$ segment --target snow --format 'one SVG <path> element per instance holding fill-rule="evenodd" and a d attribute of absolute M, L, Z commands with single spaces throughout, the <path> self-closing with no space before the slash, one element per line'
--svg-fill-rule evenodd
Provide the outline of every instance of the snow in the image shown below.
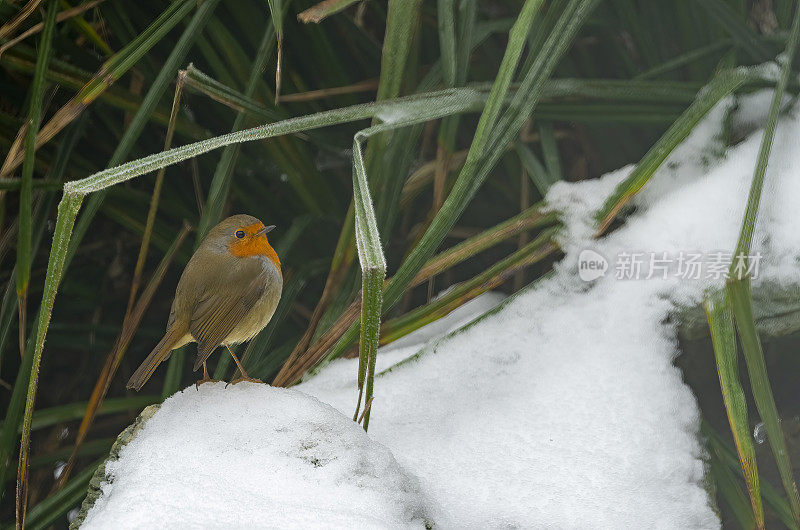
<path fill-rule="evenodd" d="M 120 451 L 119 460 L 108 463 L 106 471 L 113 479 L 103 486 L 103 494 L 90 511 L 82 528 L 158 528 L 168 523 L 170 528 L 325 528 L 348 527 L 371 528 L 424 528 L 432 513 L 416 479 L 402 468 L 387 449 L 370 439 L 359 426 L 327 405 L 296 391 L 243 382 L 226 388 L 224 383 L 207 383 L 196 389 L 192 386 L 166 400 L 137 436 Z"/>
<path fill-rule="evenodd" d="M 738 97 L 739 107 L 733 117 L 732 125 L 735 130 L 743 130 L 748 132 L 753 129 L 763 127 L 764 122 L 764 118 L 768 113 L 773 94 L 772 89 L 762 89 L 749 94 L 744 94 Z M 782 100 L 781 109 L 784 110 L 788 108 L 793 98 L 788 94 L 784 94 Z"/>
<path fill-rule="evenodd" d="M 659 323 L 667 305 L 655 303 L 648 307 L 625 307 L 637 286 L 588 295 L 555 279 L 509 303 L 503 310 L 424 352 L 416 361 L 400 365 L 376 379 L 370 435 L 388 446 L 403 465 L 416 472 L 427 490 L 445 510 L 453 528 L 632 528 L 637 527 L 714 528 L 716 519 L 699 484 L 704 471 L 696 435 L 698 417 L 693 398 L 670 363 L 675 343 Z M 353 382 L 330 389 L 325 372 L 299 387 L 346 412 L 355 409 Z"/>
<path fill-rule="evenodd" d="M 566 253 L 553 276 L 506 303 L 500 311 L 428 344 L 414 358 L 382 372 L 376 381 L 369 436 L 389 447 L 402 465 L 415 472 L 455 528 L 716 528 L 720 525 L 702 485 L 705 471 L 704 454 L 698 439 L 699 414 L 695 400 L 672 363 L 678 353 L 673 315 L 678 308 L 699 304 L 705 289 L 721 286 L 725 279 L 712 271 L 714 252 L 734 249 L 761 138 L 760 131 L 726 152 L 720 140 L 725 117 L 735 102 L 726 98 L 666 162 L 634 202 L 635 210 L 620 229 L 599 240 L 591 240 L 594 229 L 592 214 L 633 167 L 625 167 L 598 180 L 553 185 L 547 202 L 564 212 L 562 243 Z M 800 183 L 794 176 L 800 164 L 800 153 L 792 147 L 800 135 L 800 121 L 795 112 L 778 126 L 753 251 L 764 255 L 754 288 L 767 278 L 798 285 L 800 237 L 793 214 L 800 209 Z M 341 360 L 298 387 L 347 413 L 355 409 L 355 361 Z M 651 273 L 648 261 L 642 264 L 640 279 L 617 279 L 616 258 L 637 252 L 672 259 L 665 271 Z M 578 255 L 589 247 L 610 261 L 606 275 L 588 284 L 578 277 Z M 700 254 L 705 264 L 699 279 L 678 277 L 677 262 L 682 253 Z M 764 122 L 769 93 L 739 103 L 746 115 L 739 122 Z"/>
<path fill-rule="evenodd" d="M 110 467 L 112 478 L 85 523 L 90 527 L 146 526 L 174 519 L 186 526 L 405 527 L 434 522 L 438 528 L 665 528 L 719 528 L 719 522 L 704 487 L 705 457 L 698 435 L 699 413 L 694 397 L 673 362 L 678 353 L 674 315 L 681 308 L 699 304 L 706 289 L 722 287 L 725 277 L 715 272 L 714 256 L 734 249 L 762 134 L 759 130 L 734 147 L 724 149 L 720 139 L 727 112 L 734 112 L 730 123 L 763 123 L 768 94 L 722 102 L 662 167 L 633 203 L 634 209 L 619 229 L 595 241 L 593 214 L 633 167 L 626 167 L 596 180 L 553 185 L 547 201 L 562 212 L 566 227 L 560 235 L 565 256 L 550 275 L 510 299 L 488 294 L 444 320 L 380 350 L 368 437 L 350 419 L 355 408 L 357 359 L 338 359 L 292 391 L 245 384 L 225 388 L 220 384 L 191 388 L 169 399 Z M 800 285 L 800 235 L 794 215 L 800 208 L 800 152 L 796 149 L 800 120 L 795 107 L 778 125 L 752 250 L 762 254 L 753 289 L 767 281 L 785 285 Z M 588 283 L 579 277 L 579 257 L 587 248 L 606 261 L 606 271 Z M 681 273 L 686 255 L 699 255 L 702 266 L 697 279 Z M 641 255 L 639 275 L 624 265 L 632 255 Z"/>

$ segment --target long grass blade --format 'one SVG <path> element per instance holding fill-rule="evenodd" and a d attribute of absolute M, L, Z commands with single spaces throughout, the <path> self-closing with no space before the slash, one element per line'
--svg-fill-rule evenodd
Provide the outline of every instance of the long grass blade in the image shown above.
<path fill-rule="evenodd" d="M 51 316 L 56 294 L 64 268 L 67 246 L 83 196 L 78 194 L 63 197 L 60 203 L 50 258 L 46 276 L 42 303 L 37 320 L 36 337 L 33 353 L 25 356 L 31 358 L 30 376 L 28 381 L 17 475 L 17 526 L 25 527 L 25 509 L 27 498 L 28 465 L 31 425 L 38 383 L 38 377 L 45 336 Z M 24 386 L 24 381 L 17 381 L 16 385 Z"/>
<path fill-rule="evenodd" d="M 750 278 L 749 255 L 768 162 L 783 96 L 788 83 L 793 59 L 800 41 L 800 8 L 796 8 L 791 31 L 781 69 L 781 74 L 772 99 L 751 185 L 741 230 L 726 286 L 747 366 L 756 406 L 767 430 L 768 438 L 795 521 L 800 523 L 800 499 L 771 387 L 760 341 L 757 333 L 753 314 Z"/>
<path fill-rule="evenodd" d="M 6 411 L 4 424 L 16 426 L 10 429 L 3 429 L 0 433 L 0 484 L 4 484 L 8 478 L 8 473 L 15 450 L 24 410 L 27 385 L 29 379 L 33 355 L 26 355 L 23 359 L 17 373 L 15 381 L 20 383 L 14 385 Z M 87 118 L 83 117 L 73 125 L 60 143 L 58 151 L 49 175 L 53 180 L 60 181 L 63 177 L 68 161 L 77 141 L 81 135 Z M 9 281 L 7 296 L 3 299 L 0 341 L 0 352 L 6 351 L 4 346 L 8 339 L 9 332 L 15 313 L 16 304 L 14 304 L 13 287 Z M 33 254 L 37 253 L 43 239 L 52 205 L 56 197 L 52 193 L 42 204 L 37 214 Z M 28 337 L 26 350 L 30 350 L 34 337 Z"/>
<path fill-rule="evenodd" d="M 355 134 L 354 141 L 353 183 L 354 191 L 353 207 L 348 211 L 348 218 L 339 240 L 340 244 L 352 247 L 350 239 L 355 238 L 362 275 L 362 320 L 364 324 L 360 334 L 358 377 L 359 396 L 353 421 L 358 421 L 362 395 L 365 391 L 365 406 L 363 414 L 363 429 L 368 430 L 373 395 L 374 369 L 379 337 L 383 295 L 382 285 L 385 277 L 386 267 L 374 212 L 367 175 L 372 175 L 372 189 L 381 189 L 387 176 L 385 165 L 389 134 L 378 134 L 385 129 L 377 125 L 373 119 L 373 127 Z M 400 93 L 419 16 L 421 0 L 389 0 L 386 25 L 381 61 L 381 72 L 376 101 L 381 101 L 397 97 Z M 338 252 L 346 258 L 337 264 L 339 270 L 332 270 L 329 277 L 335 281 L 348 271 L 350 258 L 347 252 Z M 349 212 L 353 211 L 354 236 L 350 236 Z M 373 135 L 363 156 L 361 142 Z"/>
<path fill-rule="evenodd" d="M 470 43 L 475 22 L 476 8 L 475 2 L 461 2 L 458 8 L 458 17 L 455 12 L 456 6 L 453 0 L 440 0 L 437 7 L 438 13 L 438 23 L 443 83 L 449 87 L 462 86 L 466 81 L 469 69 L 469 61 Z M 453 161 L 460 116 L 445 117 L 441 123 L 438 136 L 433 192 L 433 215 L 441 208 L 445 198 L 448 181 Z"/>
<path fill-rule="evenodd" d="M 411 74 L 409 65 L 412 60 L 412 51 L 417 33 L 421 7 L 421 0 L 390 0 L 387 15 L 387 24 L 381 58 L 381 72 L 376 101 L 383 101 L 395 98 L 402 93 L 403 85 Z M 394 196 L 400 193 L 410 159 L 407 155 L 407 150 L 412 148 L 415 130 L 403 131 L 375 135 L 368 144 L 365 155 L 366 174 L 370 176 L 370 187 L 378 196 L 378 225 L 381 230 L 390 230 L 388 223 L 396 203 Z M 343 235 L 342 240 L 352 249 L 352 233 Z M 340 267 L 347 270 L 352 259 L 350 253 Z M 381 122 L 394 121 L 393 115 L 377 117 Z M 402 150 L 402 157 L 398 161 L 396 154 L 398 150 Z M 347 220 L 345 227 L 351 231 L 350 224 Z M 373 127 L 379 120 L 373 120 Z"/>
<path fill-rule="evenodd" d="M 758 526 L 753 516 L 752 509 L 748 497 L 742 490 L 739 483 L 736 479 L 735 473 L 724 463 L 716 450 L 712 447 L 709 452 L 710 468 L 710 478 L 715 486 L 718 494 L 721 494 L 731 508 L 736 519 L 739 523 L 740 527 L 744 529 L 755 528 L 763 528 L 763 524 Z"/>
<path fill-rule="evenodd" d="M 698 95 L 695 101 L 648 151 L 625 180 L 619 184 L 596 215 L 598 226 L 597 233 L 602 234 L 622 209 L 647 182 L 675 148 L 685 139 L 704 116 L 723 98 L 752 79 L 755 75 L 745 69 L 721 71 Z"/>
<path fill-rule="evenodd" d="M 762 496 L 765 502 L 778 517 L 784 525 L 791 530 L 798 530 L 798 525 L 794 520 L 788 503 L 778 490 L 777 490 L 762 476 L 759 480 L 761 487 Z M 701 432 L 713 448 L 715 452 L 734 473 L 743 478 L 741 465 L 735 453 L 722 438 L 720 434 L 707 423 L 704 420 L 701 424 Z"/>
<path fill-rule="evenodd" d="M 0 484 L 5 484 L 11 468 L 11 463 L 15 453 L 16 445 L 20 429 L 13 427 L 20 425 L 24 414 L 26 400 L 27 382 L 30 376 L 34 355 L 30 354 L 23 358 L 19 368 L 16 383 L 13 388 L 6 412 L 3 429 L 0 433 Z M 28 339 L 28 350 L 33 343 L 33 336 Z"/>
<path fill-rule="evenodd" d="M 216 80 L 197 69 L 194 65 L 190 64 L 181 74 L 184 82 L 187 86 L 239 112 L 246 111 L 253 117 L 257 117 L 267 121 L 278 121 L 280 117 L 279 113 L 273 108 L 268 107 L 253 99 Z"/>
<path fill-rule="evenodd" d="M 30 102 L 24 146 L 24 154 L 19 201 L 17 251 L 16 274 L 16 288 L 19 311 L 19 346 L 21 356 L 25 356 L 27 303 L 27 297 L 32 258 L 33 206 L 33 179 L 35 156 L 35 140 L 41 119 L 45 84 L 45 75 L 51 55 L 53 38 L 58 10 L 56 0 L 51 0 L 48 5 L 44 28 L 39 44 L 40 50 L 30 90 Z"/>
<path fill-rule="evenodd" d="M 380 330 L 380 325 L 382 310 L 383 284 L 386 271 L 386 264 L 381 245 L 380 237 L 370 194 L 365 165 L 362 153 L 362 143 L 369 135 L 369 129 L 356 134 L 353 145 L 354 152 L 353 177 L 355 216 L 355 235 L 362 275 L 362 323 L 359 351 L 358 385 L 359 389 L 359 404 L 361 400 L 361 393 L 365 386 L 365 404 L 363 424 L 365 431 L 369 428 L 370 406 L 373 396 L 374 373 Z M 359 416 L 358 404 L 354 418 Z"/>
<path fill-rule="evenodd" d="M 734 255 L 747 257 L 749 254 L 767 166 L 774 137 L 783 96 L 786 90 L 791 72 L 792 63 L 800 40 L 800 7 L 795 12 L 790 36 L 784 56 L 781 60 L 782 64 L 780 76 L 773 95 L 762 139 L 751 185 L 740 235 Z"/>
<path fill-rule="evenodd" d="M 288 0 L 284 3 L 283 0 L 268 0 L 270 14 L 277 44 L 277 54 L 275 76 L 275 103 L 277 104 L 280 98 L 281 88 L 281 75 L 283 51 L 283 15 L 285 8 L 289 2 Z"/>
<path fill-rule="evenodd" d="M 160 200 L 164 177 L 166 168 L 161 168 L 157 173 L 146 220 L 145 227 L 133 275 L 126 312 L 126 319 L 132 312 L 140 284 L 148 252 Z M 164 144 L 164 150 L 168 150 L 172 145 L 175 124 L 179 110 L 184 85 L 183 76 L 179 73 L 174 96 L 172 110 Z"/>
<path fill-rule="evenodd" d="M 19 338 L 20 355 L 25 358 L 26 334 L 27 296 L 32 257 L 33 209 L 33 191 L 32 184 L 35 155 L 35 140 L 41 117 L 45 83 L 45 73 L 50 59 L 58 9 L 57 0 L 50 0 L 48 7 L 42 35 L 40 41 L 40 51 L 32 84 L 30 109 L 28 115 L 20 197 L 16 273 L 16 287 L 18 304 Z M 23 472 L 18 475 L 16 491 L 16 519 L 18 527 L 23 528 L 27 503 L 27 473 Z"/>
<path fill-rule="evenodd" d="M 641 73 L 635 79 L 642 80 L 649 79 L 672 71 L 698 60 L 719 52 L 727 48 L 731 45 L 731 41 L 727 40 L 720 40 L 697 49 L 689 51 Z"/>
<path fill-rule="evenodd" d="M 455 0 L 437 0 L 437 19 L 439 34 L 439 43 L 442 66 L 443 78 L 446 86 L 452 87 L 456 85 L 457 62 L 457 54 L 455 22 Z"/>
<path fill-rule="evenodd" d="M 800 522 L 800 500 L 786 443 L 772 392 L 760 342 L 755 327 L 752 306 L 749 276 L 744 279 L 727 283 L 727 292 L 731 304 L 747 367 L 754 399 L 760 416 L 766 427 L 767 437 L 774 456 L 795 521 Z"/>
<path fill-rule="evenodd" d="M 704 306 L 712 340 L 722 395 L 750 499 L 751 515 L 756 527 L 760 529 L 764 529 L 764 518 L 758 472 L 752 438 L 749 427 L 745 396 L 740 383 L 738 371 L 738 359 L 733 319 L 725 290 L 706 294 Z"/>

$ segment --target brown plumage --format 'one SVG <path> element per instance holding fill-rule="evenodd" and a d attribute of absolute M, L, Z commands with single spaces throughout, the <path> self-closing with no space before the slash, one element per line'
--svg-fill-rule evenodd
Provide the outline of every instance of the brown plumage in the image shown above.
<path fill-rule="evenodd" d="M 198 342 L 198 354 L 194 366 L 195 371 L 202 365 L 204 369 L 204 377 L 200 382 L 210 381 L 205 363 L 213 351 L 220 345 L 228 346 L 250 340 L 267 325 L 276 308 L 282 291 L 282 278 L 279 258 L 269 243 L 266 235 L 274 226 L 266 227 L 257 218 L 247 215 L 235 215 L 222 221 L 208 233 L 188 263 L 179 281 L 164 336 L 129 380 L 126 386 L 138 391 L 146 382 L 160 363 L 167 358 L 172 350 L 191 342 Z M 238 358 L 230 351 L 245 380 L 257 381 L 247 376 Z"/>

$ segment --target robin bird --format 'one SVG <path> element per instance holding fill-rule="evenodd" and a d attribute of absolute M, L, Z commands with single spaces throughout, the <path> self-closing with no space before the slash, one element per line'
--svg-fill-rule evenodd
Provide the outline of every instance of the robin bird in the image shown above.
<path fill-rule="evenodd" d="M 193 370 L 203 367 L 203 378 L 197 384 L 210 381 L 206 363 L 212 352 L 220 345 L 226 346 L 242 374 L 234 383 L 243 380 L 261 382 L 248 376 L 238 358 L 230 349 L 230 345 L 245 342 L 256 336 L 269 322 L 279 302 L 283 282 L 279 257 L 269 243 L 267 235 L 275 226 L 266 226 L 254 216 L 240 214 L 227 218 L 211 229 L 192 256 L 179 280 L 164 336 L 128 381 L 127 388 L 140 390 L 160 363 L 168 358 L 171 351 L 191 342 L 198 342 L 198 353 Z"/>

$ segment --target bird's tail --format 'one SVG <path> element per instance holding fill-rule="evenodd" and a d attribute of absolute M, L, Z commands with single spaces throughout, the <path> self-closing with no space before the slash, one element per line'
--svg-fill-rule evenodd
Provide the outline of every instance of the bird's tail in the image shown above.
<path fill-rule="evenodd" d="M 170 353 L 185 334 L 185 331 L 179 330 L 173 325 L 152 351 L 137 369 L 126 384 L 126 388 L 138 390 L 147 382 L 158 365 L 168 357 Z"/>

